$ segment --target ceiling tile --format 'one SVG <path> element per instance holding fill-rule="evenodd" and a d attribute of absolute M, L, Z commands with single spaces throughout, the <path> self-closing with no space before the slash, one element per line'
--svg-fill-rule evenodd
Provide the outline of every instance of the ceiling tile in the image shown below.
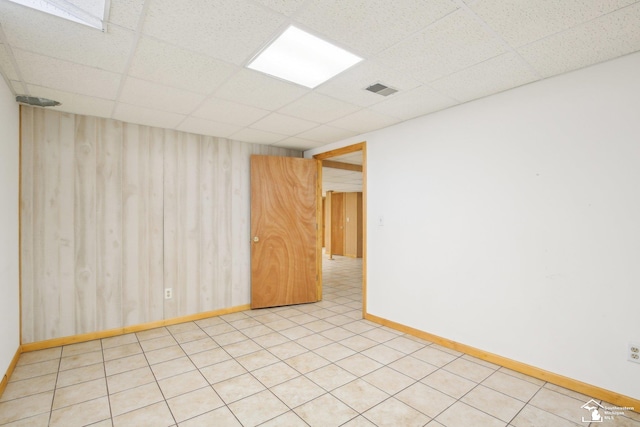
<path fill-rule="evenodd" d="M 150 5 L 143 29 L 144 33 L 180 46 L 187 49 L 191 49 L 241 66 L 264 45 L 265 41 L 271 39 L 285 23 L 286 19 L 280 15 L 244 0 L 193 0 L 188 2 L 171 0 L 155 0 Z"/>
<path fill-rule="evenodd" d="M 99 117 L 110 118 L 115 104 L 115 101 L 81 95 L 28 84 L 27 88 L 31 96 L 42 97 L 54 100 L 60 102 L 60 106 L 55 107 L 56 110 L 77 114 L 93 116 Z"/>
<path fill-rule="evenodd" d="M 117 103 L 113 116 L 115 119 L 138 124 L 168 129 L 175 129 L 181 121 L 185 119 L 184 115 L 161 111 L 122 103 Z"/>
<path fill-rule="evenodd" d="M 252 124 L 250 128 L 292 136 L 318 126 L 319 124 L 317 123 L 277 113 L 272 113 L 267 116 Z"/>
<path fill-rule="evenodd" d="M 117 25 L 134 30 L 136 29 L 142 12 L 145 0 L 110 0 L 110 9 L 108 17 L 108 21 Z"/>
<path fill-rule="evenodd" d="M 366 56 L 375 54 L 399 41 L 423 27 L 443 17 L 457 8 L 454 2 L 447 0 L 405 0 L 399 1 L 377 0 L 362 0 L 346 2 L 342 0 L 311 0 L 301 12 L 294 19 L 324 35 L 329 39 L 354 49 L 353 53 Z"/>
<path fill-rule="evenodd" d="M 263 5 L 279 13 L 281 13 L 287 16 L 290 16 L 300 9 L 300 7 L 304 4 L 305 0 L 255 0 L 255 2 Z"/>
<path fill-rule="evenodd" d="M 182 131 L 204 135 L 214 135 L 220 137 L 226 137 L 240 130 L 240 126 L 217 122 L 198 118 L 188 117 L 185 121 L 180 124 L 177 129 Z"/>
<path fill-rule="evenodd" d="M 297 137 L 289 137 L 279 142 L 274 144 L 274 146 L 293 149 L 303 151 L 319 147 L 326 143 L 313 141 Z"/>
<path fill-rule="evenodd" d="M 104 10 L 105 0 L 65 0 L 66 2 L 71 4 L 84 11 L 96 17 L 104 15 Z"/>
<path fill-rule="evenodd" d="M 14 92 L 44 96 L 64 102 L 60 110 L 105 117 L 116 115 L 120 120 L 281 146 L 312 147 L 353 137 L 359 134 L 533 81 L 640 50 L 640 0 L 282 0 L 112 0 L 106 33 L 37 12 L 9 2 L 0 0 L 0 71 Z M 363 56 L 367 59 L 312 90 L 244 68 L 245 63 L 290 23 L 298 26 Z M 371 84 L 381 83 L 400 90 L 395 95 L 384 97 L 364 90 Z M 86 0 L 67 0 L 82 6 Z"/>
<path fill-rule="evenodd" d="M 427 86 L 423 86 L 406 92 L 399 92 L 390 96 L 384 101 L 370 107 L 371 110 L 384 114 L 406 120 L 456 105 L 458 101 L 440 93 Z"/>
<path fill-rule="evenodd" d="M 546 77 L 576 69 L 640 50 L 640 2 L 632 6 L 601 17 L 592 21 L 524 47 L 518 50 L 522 57 L 535 67 L 540 73 Z"/>
<path fill-rule="evenodd" d="M 0 13 L 2 26 L 9 44 L 16 48 L 64 60 L 115 72 L 123 72 L 129 58 L 134 38 L 134 33 L 128 30 L 117 27 L 110 28 L 105 32 L 80 24 L 7 2 L 0 2 Z M 55 37 L 50 36 L 55 33 Z"/>
<path fill-rule="evenodd" d="M 363 109 L 355 113 L 351 114 L 329 123 L 329 125 L 339 127 L 361 133 L 363 133 L 386 127 L 396 123 L 400 122 L 400 119 L 372 111 L 367 109 Z"/>
<path fill-rule="evenodd" d="M 150 81 L 198 93 L 209 94 L 236 71 L 238 67 L 212 58 L 204 55 L 193 52 L 147 37 L 142 37 L 138 44 L 135 57 L 129 71 L 129 75 Z"/>
<path fill-rule="evenodd" d="M 349 114 L 361 109 L 361 107 L 338 100 L 315 92 L 311 92 L 279 110 L 279 112 L 292 116 L 321 123 L 325 123 L 336 119 L 344 115 Z"/>
<path fill-rule="evenodd" d="M 388 86 L 401 90 L 411 89 L 419 86 L 421 83 L 410 77 L 408 73 L 388 67 L 384 67 L 371 60 L 366 60 L 318 87 L 315 91 L 359 106 L 367 107 L 381 101 L 385 98 L 364 89 L 375 83 L 380 82 Z"/>
<path fill-rule="evenodd" d="M 122 91 L 118 100 L 125 103 L 154 109 L 182 114 L 189 114 L 206 98 L 202 95 L 198 94 L 130 77 L 128 77 L 125 82 Z"/>
<path fill-rule="evenodd" d="M 390 67 L 408 71 L 415 78 L 423 82 L 429 82 L 506 52 L 507 48 L 501 40 L 493 35 L 482 26 L 480 22 L 465 10 L 461 10 L 451 14 L 419 33 L 384 51 L 377 56 L 378 60 Z"/>
<path fill-rule="evenodd" d="M 472 10 L 486 22 L 512 46 L 517 47 L 524 45 L 588 21 L 636 2 L 638 0 L 588 0 L 530 1 L 481 0 L 470 6 Z"/>
<path fill-rule="evenodd" d="M 245 128 L 231 135 L 230 138 L 236 140 L 246 142 L 264 144 L 272 144 L 283 140 L 288 136 L 259 130 L 247 128 Z"/>
<path fill-rule="evenodd" d="M 268 110 L 276 110 L 291 102 L 309 92 L 309 90 L 300 86 L 284 82 L 274 78 L 252 70 L 242 69 L 219 88 L 214 95 L 227 100 Z"/>
<path fill-rule="evenodd" d="M 538 79 L 524 61 L 514 53 L 507 53 L 451 75 L 432 83 L 431 86 L 442 93 L 464 102 L 532 82 Z"/>
<path fill-rule="evenodd" d="M 13 89 L 16 94 L 26 94 L 27 92 L 25 85 L 21 82 L 19 81 L 11 80 L 10 82 Z"/>
<path fill-rule="evenodd" d="M 308 131 L 295 135 L 298 137 L 324 143 L 329 143 L 357 135 L 359 132 L 338 128 L 331 126 L 322 125 Z"/>
<path fill-rule="evenodd" d="M 339 162 L 359 165 L 363 165 L 363 152 L 361 151 L 354 152 L 338 156 L 333 157 L 329 160 Z"/>
<path fill-rule="evenodd" d="M 323 196 L 325 196 L 327 191 L 331 191 L 335 193 L 352 192 L 358 192 L 362 191 L 362 184 L 354 184 L 346 182 L 341 179 L 332 179 L 330 178 L 326 180 L 323 177 Z"/>
<path fill-rule="evenodd" d="M 329 178 L 329 177 L 334 178 L 338 178 L 342 179 L 346 177 L 350 177 L 354 172 L 354 171 L 340 169 L 334 168 L 326 167 L 322 169 L 324 170 L 322 171 L 326 171 L 326 177 Z"/>
<path fill-rule="evenodd" d="M 78 94 L 107 99 L 115 99 L 120 82 L 120 75 L 118 74 L 83 65 L 52 58 L 45 56 L 28 52 L 18 49 L 12 49 L 24 82 L 36 85 Z"/>
<path fill-rule="evenodd" d="M 247 126 L 267 115 L 269 111 L 249 106 L 244 105 L 218 98 L 210 98 L 204 102 L 202 106 L 191 115 L 196 117 L 242 126 Z"/>
<path fill-rule="evenodd" d="M 4 44 L 0 44 L 0 69 L 5 77 L 9 80 L 18 80 L 18 75 L 12 62 L 10 56 L 9 52 Z"/>
<path fill-rule="evenodd" d="M 362 191 L 363 181 L 362 172 L 346 171 L 342 171 L 338 169 L 323 167 L 322 177 L 323 185 L 323 192 L 329 191 L 340 192 L 357 192 Z"/>

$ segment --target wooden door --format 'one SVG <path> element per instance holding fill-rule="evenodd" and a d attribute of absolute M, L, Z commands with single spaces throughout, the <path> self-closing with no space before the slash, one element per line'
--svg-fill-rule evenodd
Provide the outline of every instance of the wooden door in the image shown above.
<path fill-rule="evenodd" d="M 332 255 L 344 255 L 345 253 L 345 193 L 333 193 L 332 197 L 331 216 L 332 217 L 331 224 L 331 251 Z"/>
<path fill-rule="evenodd" d="M 265 156 L 251 156 L 251 231 L 252 235 L 251 266 L 251 308 L 258 308 L 279 306 L 319 301 L 320 296 L 319 281 L 321 260 L 320 233 L 318 229 L 321 193 L 318 184 L 318 161 L 298 158 Z"/>
<path fill-rule="evenodd" d="M 362 258 L 362 192 L 349 192 L 345 194 L 345 256 Z"/>
<path fill-rule="evenodd" d="M 324 238 L 324 243 L 325 253 L 328 255 L 329 259 L 332 259 L 332 238 L 331 234 L 332 226 L 332 205 L 333 191 L 327 191 L 326 193 L 324 210 L 323 219 L 323 227 L 325 235 Z"/>

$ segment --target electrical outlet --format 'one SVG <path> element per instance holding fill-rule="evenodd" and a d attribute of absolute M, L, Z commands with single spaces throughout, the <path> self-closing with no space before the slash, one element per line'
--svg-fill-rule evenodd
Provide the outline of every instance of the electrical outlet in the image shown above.
<path fill-rule="evenodd" d="M 632 362 L 639 363 L 640 363 L 640 344 L 634 343 L 629 343 L 628 348 L 628 360 Z"/>
<path fill-rule="evenodd" d="M 172 288 L 166 288 L 165 291 L 165 299 L 171 299 L 172 297 Z"/>

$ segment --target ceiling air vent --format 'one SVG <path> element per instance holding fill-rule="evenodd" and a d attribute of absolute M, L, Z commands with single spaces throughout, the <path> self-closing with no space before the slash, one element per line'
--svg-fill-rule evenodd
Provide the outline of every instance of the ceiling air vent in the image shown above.
<path fill-rule="evenodd" d="M 56 106 L 61 105 L 60 102 L 44 98 L 28 96 L 20 95 L 16 97 L 16 101 L 19 103 L 35 106 L 45 107 Z"/>
<path fill-rule="evenodd" d="M 384 96 L 388 96 L 398 92 L 398 90 L 387 86 L 383 84 L 379 83 L 376 83 L 366 88 L 368 91 Z"/>

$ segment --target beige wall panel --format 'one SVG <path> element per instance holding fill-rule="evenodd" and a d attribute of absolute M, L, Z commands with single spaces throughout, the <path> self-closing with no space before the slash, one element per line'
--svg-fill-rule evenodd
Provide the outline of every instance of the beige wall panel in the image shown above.
<path fill-rule="evenodd" d="M 216 228 L 214 224 L 217 207 L 215 203 L 216 191 L 214 184 L 217 140 L 212 137 L 202 137 L 202 142 L 200 160 L 200 174 L 199 191 L 200 237 L 199 241 L 201 261 L 199 275 L 199 298 L 198 311 L 206 311 L 223 307 L 216 307 L 214 303 L 214 290 L 217 261 L 216 255 L 217 245 L 215 238 Z"/>
<path fill-rule="evenodd" d="M 74 211 L 75 273 L 74 281 L 75 295 L 74 301 L 76 309 L 75 326 L 73 333 L 86 333 L 96 330 L 96 252 L 97 248 L 96 233 L 96 153 L 97 119 L 92 117 L 76 116 L 75 125 L 75 163 L 73 168 L 75 175 Z"/>
<path fill-rule="evenodd" d="M 250 295 L 249 158 L 254 153 L 300 157 L 300 152 L 124 123 L 112 120 L 72 115 L 39 108 L 22 107 L 21 224 L 23 342 L 27 343 L 184 316 L 249 303 Z M 164 300 L 164 288 L 173 288 L 173 299 Z"/>
<path fill-rule="evenodd" d="M 60 316 L 59 329 L 62 334 L 72 334 L 76 327 L 75 278 L 75 212 L 74 208 L 75 188 L 75 174 L 74 167 L 76 162 L 75 155 L 75 116 L 71 114 L 59 114 L 59 162 L 58 181 L 56 188 L 59 200 L 58 206 L 59 212 L 59 221 L 57 229 L 59 261 L 59 310 Z"/>
<path fill-rule="evenodd" d="M 149 303 L 147 316 L 143 322 L 147 322 L 165 318 L 164 313 L 164 156 L 164 147 L 165 131 L 157 128 L 148 128 L 149 146 L 149 213 L 147 217 L 149 224 L 149 242 L 148 251 L 149 263 L 148 268 L 149 286 L 147 290 Z"/>
<path fill-rule="evenodd" d="M 122 190 L 123 214 L 123 318 L 125 326 L 163 319 L 162 245 L 162 213 L 163 161 L 161 144 L 156 141 L 151 128 L 132 124 L 124 124 L 123 145 L 123 186 Z"/>
<path fill-rule="evenodd" d="M 163 240 L 164 250 L 164 259 L 163 263 L 164 273 L 164 288 L 170 288 L 177 291 L 178 283 L 178 269 L 180 249 L 178 247 L 179 242 L 178 235 L 178 196 L 179 192 L 178 173 L 178 158 L 179 152 L 176 140 L 177 134 L 173 131 L 165 131 L 164 152 L 164 201 L 163 205 L 164 221 L 164 236 Z M 176 317 L 177 309 L 175 299 L 165 299 L 163 304 L 165 317 Z"/>
<path fill-rule="evenodd" d="M 200 266 L 201 255 L 200 246 L 200 201 L 199 194 L 201 137 L 193 134 L 181 133 L 182 142 L 180 145 L 183 152 L 180 182 L 181 182 L 180 219 L 180 236 L 183 243 L 183 247 L 181 263 L 183 270 L 179 280 L 179 287 L 176 295 L 180 303 L 178 316 L 199 312 Z"/>
<path fill-rule="evenodd" d="M 216 255 L 217 263 L 217 271 L 215 285 L 215 301 L 216 307 L 227 307 L 232 306 L 231 283 L 232 279 L 231 250 L 231 226 L 232 222 L 231 211 L 231 191 L 232 187 L 231 178 L 231 141 L 224 139 L 219 139 L 218 143 L 216 172 L 215 176 L 216 202 L 217 209 L 215 221 L 217 230 L 216 234 L 217 246 L 217 251 Z"/>
<path fill-rule="evenodd" d="M 145 219 L 148 207 L 146 182 L 149 176 L 148 165 L 148 137 L 145 127 L 129 124 L 123 124 L 123 135 L 122 158 L 123 163 L 122 174 L 122 248 L 123 252 L 122 261 L 122 298 L 123 320 L 125 325 L 140 323 L 140 319 L 145 316 L 145 308 L 148 304 L 148 295 L 144 290 L 149 286 L 148 275 L 144 270 L 148 265 L 148 237 Z"/>
<path fill-rule="evenodd" d="M 172 138 L 167 138 L 165 144 L 165 184 L 165 287 L 173 289 L 173 298 L 165 300 L 165 318 L 187 315 L 201 311 L 200 285 L 201 277 L 202 249 L 200 225 L 202 220 L 201 189 L 202 138 L 198 135 L 182 133 L 172 133 Z"/>
<path fill-rule="evenodd" d="M 98 330 L 110 329 L 122 326 L 122 191 L 122 122 L 111 120 L 99 120 L 98 125 L 97 150 L 96 204 L 97 210 L 97 255 L 97 287 L 96 326 Z"/>
<path fill-rule="evenodd" d="M 59 223 L 60 225 L 59 192 L 60 146 L 59 142 L 60 126 L 59 114 L 43 109 L 35 114 L 42 115 L 42 126 L 36 126 L 36 140 L 43 144 L 36 161 L 36 170 L 41 171 L 36 189 L 36 202 L 39 206 L 37 218 L 37 232 L 44 244 L 38 252 L 35 263 L 39 283 L 37 288 L 35 309 L 36 319 L 36 331 L 48 336 L 63 334 L 60 330 L 60 305 L 61 293 L 60 282 Z"/>
<path fill-rule="evenodd" d="M 231 254 L 233 266 L 231 289 L 232 297 L 231 302 L 232 306 L 247 304 L 251 301 L 250 289 L 251 282 L 250 269 L 250 166 L 251 146 L 246 143 L 233 143 L 232 148 L 232 156 L 233 162 L 231 170 L 232 174 L 231 178 L 232 188 L 231 215 L 233 219 L 232 229 Z"/>
<path fill-rule="evenodd" d="M 21 283 L 22 310 L 21 311 L 23 339 L 34 341 L 34 302 L 35 280 L 34 252 L 35 248 L 34 239 L 34 200 L 33 196 L 35 175 L 34 166 L 34 132 L 33 109 L 21 107 L 21 126 L 22 130 L 21 141 L 21 179 L 20 212 L 21 233 L 20 237 Z"/>

